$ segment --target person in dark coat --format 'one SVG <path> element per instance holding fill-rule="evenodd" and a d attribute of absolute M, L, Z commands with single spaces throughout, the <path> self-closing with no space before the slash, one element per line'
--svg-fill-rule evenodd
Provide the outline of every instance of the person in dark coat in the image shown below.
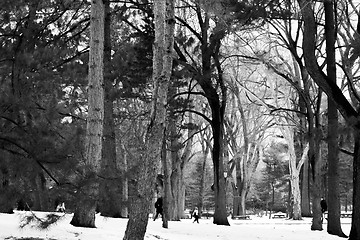
<path fill-rule="evenodd" d="M 322 197 L 320 203 L 322 215 L 321 216 L 321 222 L 323 221 L 325 213 L 327 210 L 327 204 L 326 200 Z M 325 219 L 327 219 L 326 217 Z"/>
<path fill-rule="evenodd" d="M 320 203 L 322 213 L 325 213 L 327 210 L 327 204 L 326 200 L 322 197 Z"/>
<path fill-rule="evenodd" d="M 155 203 L 156 214 L 154 218 L 154 222 L 156 220 L 159 214 L 161 214 L 162 217 L 163 215 L 163 201 L 162 197 L 159 197 Z"/>

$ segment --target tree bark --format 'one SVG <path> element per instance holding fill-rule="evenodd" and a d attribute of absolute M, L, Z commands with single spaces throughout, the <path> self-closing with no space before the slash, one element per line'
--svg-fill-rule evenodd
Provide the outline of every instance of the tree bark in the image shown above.
<path fill-rule="evenodd" d="M 113 113 L 113 102 L 112 93 L 113 87 L 112 85 L 113 79 L 111 75 L 111 21 L 110 4 L 109 0 L 104 0 L 105 15 L 104 30 L 104 117 L 103 144 L 101 168 L 100 196 L 99 207 L 102 216 L 109 217 L 127 217 L 121 215 L 121 197 L 121 183 L 118 169 L 117 168 L 117 163 L 115 137 L 115 131 Z"/>
<path fill-rule="evenodd" d="M 128 177 L 127 178 L 128 164 L 127 155 L 125 147 L 122 145 L 123 150 L 124 152 L 123 157 L 120 162 L 121 162 L 121 173 L 122 171 L 121 178 L 122 185 L 121 194 L 121 203 L 122 201 L 121 210 L 121 216 L 126 218 L 127 217 L 128 217 Z"/>
<path fill-rule="evenodd" d="M 225 141 L 224 136 L 225 133 L 224 128 L 225 124 L 224 119 L 226 104 L 226 89 L 225 87 L 219 60 L 219 51 L 221 40 L 225 35 L 225 31 L 221 28 L 210 37 L 210 41 L 209 43 L 206 31 L 209 27 L 209 20 L 207 15 L 206 22 L 203 27 L 203 38 L 204 42 L 202 44 L 202 65 L 203 71 L 202 76 L 197 77 L 197 80 L 205 94 L 211 109 L 211 124 L 213 135 L 213 143 L 212 154 L 214 177 L 215 209 L 213 221 L 214 224 L 223 225 L 229 225 L 226 208 L 226 192 L 224 172 L 224 165 L 223 161 L 224 157 L 224 145 Z M 217 81 L 220 86 L 221 97 L 218 93 L 218 90 L 212 84 L 213 73 L 212 64 L 212 57 L 214 61 L 218 72 Z"/>
<path fill-rule="evenodd" d="M 308 159 L 306 159 L 303 165 L 302 173 L 301 177 L 301 206 L 302 216 L 305 217 L 311 217 L 310 200 L 309 187 L 310 189 L 309 178 L 309 163 Z"/>
<path fill-rule="evenodd" d="M 174 27 L 175 23 L 174 12 L 174 0 L 159 0 L 154 2 L 155 37 L 155 41 L 153 47 L 153 90 L 150 120 L 145 139 L 145 146 L 137 173 L 136 186 L 136 192 L 131 202 L 130 213 L 124 237 L 124 240 L 137 240 L 144 239 L 148 221 L 148 215 L 152 206 L 152 200 L 159 162 L 161 155 L 166 119 L 166 113 L 168 86 L 171 74 L 173 60 L 172 56 L 174 37 Z"/>
<path fill-rule="evenodd" d="M 213 221 L 214 224 L 223 225 L 230 225 L 227 218 L 226 201 L 226 192 L 224 172 L 223 155 L 223 150 L 224 148 L 222 144 L 224 143 L 224 129 L 223 114 L 219 105 L 218 107 L 213 108 L 212 131 L 213 129 L 213 150 L 212 154 L 214 171 L 214 181 L 215 203 L 215 211 Z"/>
<path fill-rule="evenodd" d="M 163 177 L 164 175 L 163 182 L 164 187 L 163 190 L 163 212 L 162 219 L 163 225 L 162 223 L 163 228 L 168 228 L 168 222 L 170 219 L 170 208 L 172 200 L 171 187 L 171 181 L 170 177 L 171 173 L 171 167 L 170 160 L 167 155 L 166 142 L 165 135 L 163 141 L 162 153 L 161 160 L 162 158 Z"/>
<path fill-rule="evenodd" d="M 330 234 L 342 237 L 346 237 L 341 228 L 340 215 L 341 210 L 340 205 L 339 171 L 339 160 L 338 137 L 338 113 L 334 101 L 329 98 L 328 101 L 328 161 L 327 175 L 328 185 L 332 187 L 328 192 L 328 211 L 327 232 Z M 326 61 L 327 65 L 327 74 L 329 79 L 335 83 L 336 83 L 336 70 L 335 47 L 335 38 L 336 34 L 335 29 L 334 8 L 334 4 L 333 0 L 324 0 L 325 18 L 326 53 L 327 55 Z"/>
<path fill-rule="evenodd" d="M 85 155 L 86 158 L 84 162 L 84 177 L 86 181 L 85 186 L 78 190 L 79 197 L 71 224 L 75 226 L 84 227 L 95 227 L 95 214 L 96 206 L 99 194 L 99 182 L 97 176 L 100 171 L 102 152 L 103 123 L 104 113 L 104 91 L 103 87 L 104 53 L 104 5 L 102 0 L 93 0 L 91 7 L 90 41 L 89 66 L 88 100 L 88 116 L 87 121 Z"/>
<path fill-rule="evenodd" d="M 307 157 L 309 147 L 308 143 L 307 145 L 304 149 L 301 158 L 297 164 L 296 163 L 296 155 L 295 151 L 294 142 L 293 130 L 288 127 L 283 127 L 283 134 L 288 143 L 289 164 L 290 180 L 291 192 L 292 198 L 293 214 L 292 219 L 297 220 L 302 220 L 301 207 L 300 184 L 300 170 L 304 162 Z"/>

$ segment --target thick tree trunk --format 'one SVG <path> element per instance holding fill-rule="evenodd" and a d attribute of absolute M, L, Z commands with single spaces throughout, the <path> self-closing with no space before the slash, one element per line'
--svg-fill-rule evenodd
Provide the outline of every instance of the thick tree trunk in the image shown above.
<path fill-rule="evenodd" d="M 310 197 L 309 190 L 310 186 L 309 181 L 309 163 L 308 159 L 306 159 L 303 165 L 301 183 L 301 208 L 302 216 L 305 217 L 309 217 L 311 216 L 310 201 Z"/>
<path fill-rule="evenodd" d="M 15 195 L 11 188 L 10 175 L 11 175 L 8 165 L 9 167 L 9 159 L 11 162 L 11 156 L 7 153 L 1 150 L 0 151 L 0 155 L 1 153 L 3 157 L 0 161 L 0 213 L 9 213 L 7 214 L 14 213 L 13 209 L 15 202 Z"/>
<path fill-rule="evenodd" d="M 322 195 L 322 183 L 321 170 L 322 166 L 321 157 L 320 143 L 318 140 L 314 139 L 310 139 L 311 144 L 310 142 L 309 155 L 310 160 L 311 158 L 312 166 L 312 197 L 313 195 L 312 202 L 312 208 L 313 216 L 312 221 L 311 230 L 323 230 L 322 222 L 322 216 L 320 203 Z"/>
<path fill-rule="evenodd" d="M 104 51 L 104 5 L 102 0 L 93 0 L 91 7 L 90 40 L 89 67 L 88 100 L 88 112 L 86 136 L 85 156 L 83 172 L 84 171 L 85 184 L 82 188 L 78 190 L 79 199 L 76 205 L 74 215 L 71 221 L 71 225 L 82 227 L 95 227 L 95 211 L 97 202 L 99 195 L 99 187 L 98 176 L 100 169 L 102 154 L 103 121 L 104 115 L 104 91 L 103 87 Z"/>
<path fill-rule="evenodd" d="M 121 196 L 121 182 L 119 179 L 119 172 L 117 168 L 116 156 L 115 133 L 113 114 L 113 100 L 111 96 L 113 88 L 112 84 L 113 80 L 111 76 L 111 35 L 110 30 L 111 18 L 109 0 L 104 0 L 105 14 L 104 37 L 104 102 L 104 123 L 103 144 L 101 168 L 101 175 L 102 179 L 100 185 L 100 195 L 99 208 L 102 216 L 109 217 L 121 217 Z"/>
<path fill-rule="evenodd" d="M 301 208 L 301 201 L 299 184 L 299 177 L 298 175 L 294 176 L 290 176 L 291 186 L 292 197 L 293 203 L 293 214 L 292 219 L 295 220 L 300 220 L 302 219 Z"/>
<path fill-rule="evenodd" d="M 338 138 L 338 114 L 336 106 L 332 99 L 328 99 L 328 150 L 328 163 L 327 174 L 328 186 L 331 186 L 328 192 L 328 218 L 327 231 L 328 233 L 342 237 L 346 237 L 341 228 L 340 215 L 341 210 L 340 205 L 339 171 L 339 161 Z M 336 83 L 336 70 L 335 47 L 335 29 L 334 8 L 334 4 L 333 0 L 324 1 L 325 15 L 325 25 L 326 47 L 327 59 L 326 57 L 327 69 L 327 73 L 330 80 Z"/>
<path fill-rule="evenodd" d="M 139 240 L 144 239 L 148 221 L 148 215 L 151 208 L 158 166 L 161 158 L 161 153 L 163 142 L 166 119 L 166 113 L 168 86 L 170 80 L 173 60 L 172 56 L 174 37 L 174 27 L 175 23 L 174 12 L 174 0 L 160 0 L 154 2 L 155 35 L 155 39 L 153 51 L 153 89 L 151 113 L 150 120 L 145 141 L 145 147 L 137 174 L 136 188 L 136 192 L 131 202 L 129 219 L 123 240 Z"/>
<path fill-rule="evenodd" d="M 170 179 L 171 171 L 171 167 L 170 160 L 167 155 L 166 142 L 165 135 L 164 137 L 162 149 L 162 155 L 161 157 L 162 161 L 163 175 L 164 177 L 163 182 L 164 186 L 163 193 L 164 191 L 163 198 L 163 214 L 162 218 L 163 224 L 162 223 L 163 228 L 168 228 L 168 222 L 170 219 L 170 211 L 172 199 L 171 188 L 171 177 Z"/>
<path fill-rule="evenodd" d="M 213 150 L 212 154 L 214 171 L 214 180 L 215 202 L 215 211 L 213 221 L 214 224 L 223 225 L 230 225 L 227 218 L 226 199 L 226 190 L 224 173 L 223 152 L 224 146 L 223 148 L 224 140 L 224 127 L 223 116 L 220 106 L 213 108 L 213 118 L 212 122 L 213 136 L 214 140 L 213 141 Z"/>
<path fill-rule="evenodd" d="M 97 200 L 99 193 L 99 185 L 97 180 L 93 178 L 91 182 L 86 183 L 86 186 L 82 189 L 81 190 L 82 193 L 76 195 L 79 197 L 77 204 L 76 202 L 76 206 L 73 217 L 70 223 L 72 225 L 78 227 L 84 227 L 95 228 L 95 217 Z"/>
<path fill-rule="evenodd" d="M 309 148 L 309 145 L 307 144 L 302 153 L 301 158 L 297 164 L 296 163 L 296 156 L 294 144 L 294 140 L 293 133 L 291 129 L 287 129 L 288 133 L 289 134 L 284 134 L 286 139 L 288 139 L 289 145 L 288 143 L 289 149 L 289 162 L 290 178 L 291 194 L 292 196 L 293 214 L 292 218 L 295 220 L 301 220 L 302 218 L 301 206 L 300 183 L 300 170 L 307 157 L 308 152 Z"/>
<path fill-rule="evenodd" d="M 239 204 L 240 202 L 239 211 L 240 209 L 239 215 L 246 215 L 246 199 L 247 193 L 246 189 L 243 189 L 240 194 L 240 200 Z"/>
<path fill-rule="evenodd" d="M 236 184 L 237 190 L 236 188 L 234 192 L 233 209 L 233 214 L 234 216 L 238 216 L 245 215 L 246 213 L 246 203 L 245 205 L 246 199 L 247 190 L 246 182 L 244 178 L 244 174 L 241 172 L 244 171 L 244 164 L 240 164 L 244 162 L 247 157 L 243 156 L 245 155 L 244 153 L 242 157 L 243 158 L 242 160 L 238 159 L 235 159 L 236 163 Z"/>

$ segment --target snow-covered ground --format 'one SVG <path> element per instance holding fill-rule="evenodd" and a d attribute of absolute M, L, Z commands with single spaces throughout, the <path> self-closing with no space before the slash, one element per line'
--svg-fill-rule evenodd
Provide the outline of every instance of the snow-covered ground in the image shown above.
<path fill-rule="evenodd" d="M 307 218 L 300 221 L 296 221 L 284 219 L 269 219 L 266 216 L 260 217 L 251 216 L 251 220 L 233 220 L 229 219 L 231 226 L 220 226 L 212 224 L 212 219 L 200 219 L 200 224 L 192 223 L 192 219 L 187 219 L 177 222 L 169 222 L 169 229 L 162 228 L 162 223 L 160 219 L 154 221 L 150 218 L 146 234 L 145 239 L 152 240 L 164 239 L 173 240 L 190 240 L 194 239 L 205 240 L 230 240 L 234 239 L 253 240 L 263 239 L 270 240 L 288 239 L 295 240 L 336 240 L 344 239 L 330 235 L 326 231 L 326 220 L 324 223 L 324 231 L 310 231 L 311 219 Z M 58 222 L 47 230 L 42 230 L 29 226 L 22 228 L 19 227 L 24 214 L 31 214 L 28 212 L 15 212 L 15 214 L 0 214 L 0 239 L 12 240 L 19 239 L 70 240 L 119 240 L 123 238 L 127 222 L 127 219 L 120 219 L 104 218 L 98 215 L 96 217 L 96 222 L 97 228 L 92 229 L 75 227 L 69 224 L 73 214 L 68 214 Z M 351 227 L 351 219 L 345 218 L 341 219 L 343 232 L 348 235 Z M 37 212 L 38 217 L 46 214 Z"/>

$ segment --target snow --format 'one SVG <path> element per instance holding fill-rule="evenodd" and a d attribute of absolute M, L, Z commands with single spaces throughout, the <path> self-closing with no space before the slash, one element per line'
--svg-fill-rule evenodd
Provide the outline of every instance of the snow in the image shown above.
<path fill-rule="evenodd" d="M 173 222 L 169 222 L 169 229 L 162 228 L 162 223 L 160 219 L 154 221 L 150 218 L 145 238 L 147 240 L 163 239 L 174 240 L 190 240 L 194 239 L 203 240 L 229 240 L 233 239 L 256 240 L 260 239 L 273 240 L 285 239 L 300 240 L 328 240 L 343 239 L 336 236 L 330 235 L 326 232 L 326 221 L 324 221 L 323 231 L 310 231 L 311 221 L 310 217 L 299 221 L 284 219 L 270 219 L 266 216 L 261 217 L 251 216 L 251 220 L 233 220 L 229 218 L 230 226 L 224 226 L 214 225 L 211 219 L 199 219 L 200 224 L 194 223 L 192 219 L 184 219 L 180 221 Z M 118 240 L 123 238 L 127 223 L 127 219 L 120 219 L 106 218 L 96 215 L 96 224 L 97 228 L 86 228 L 74 227 L 69 224 L 73 214 L 66 214 L 57 223 L 46 230 L 40 230 L 33 226 L 29 225 L 23 228 L 19 228 L 23 217 L 31 213 L 27 212 L 16 211 L 15 214 L 0 214 L 0 239 L 12 240 L 24 238 L 33 238 L 45 240 L 96 240 L 100 239 L 107 240 Z M 351 218 L 342 218 L 342 228 L 345 234 L 349 234 L 351 226 Z M 43 217 L 47 213 L 36 212 L 36 216 Z"/>

